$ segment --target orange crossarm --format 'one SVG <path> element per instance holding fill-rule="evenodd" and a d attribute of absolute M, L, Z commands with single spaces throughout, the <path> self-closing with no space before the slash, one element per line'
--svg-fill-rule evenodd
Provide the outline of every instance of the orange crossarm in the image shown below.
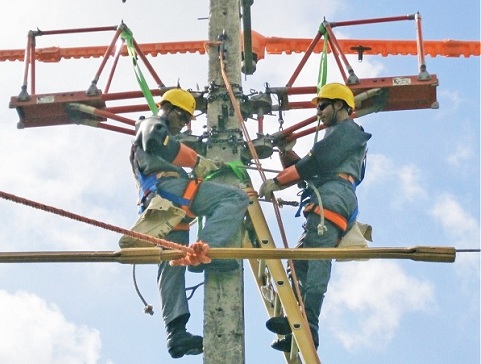
<path fill-rule="evenodd" d="M 337 39 L 344 54 L 357 54 L 356 48 L 360 46 L 372 49 L 363 51 L 363 55 L 380 55 L 384 57 L 391 55 L 417 55 L 417 49 L 416 40 L 371 40 Z M 450 40 L 442 40 L 423 41 L 425 54 L 434 57 L 438 56 L 451 57 L 481 56 L 481 41 L 472 41 Z M 43 62 L 58 62 L 62 59 L 99 58 L 104 56 L 107 46 L 89 46 L 87 47 L 76 47 L 62 48 L 58 47 L 38 48 L 34 51 L 36 60 Z M 258 33 L 253 33 L 260 53 L 264 51 L 268 54 L 288 54 L 305 52 L 312 40 L 307 38 L 292 38 L 264 37 Z M 193 53 L 205 54 L 205 48 L 206 40 L 195 41 L 152 43 L 141 44 L 140 49 L 147 55 L 156 56 L 164 54 Z M 25 49 L 0 50 L 0 61 L 24 61 Z M 314 53 L 321 53 L 323 44 L 319 43 L 314 49 Z M 121 53 L 122 56 L 128 56 L 128 51 L 124 48 Z M 264 58 L 264 54 L 257 54 L 259 60 Z"/>
<path fill-rule="evenodd" d="M 380 55 L 384 57 L 391 55 L 417 55 L 417 45 L 415 40 L 373 40 L 337 39 L 343 54 L 357 54 L 357 50 L 353 49 L 360 46 L 372 49 L 370 50 L 364 50 L 363 55 Z M 453 57 L 459 57 L 480 56 L 481 50 L 481 41 L 440 40 L 438 41 L 424 41 L 425 54 L 434 57 L 438 56 Z M 266 39 L 266 50 L 268 54 L 297 53 L 305 52 L 312 39 L 283 38 L 271 37 Z M 323 44 L 320 42 L 313 50 L 314 54 L 322 52 Z"/>
<path fill-rule="evenodd" d="M 104 56 L 108 46 L 88 46 L 86 47 L 73 47 L 63 48 L 57 47 L 37 48 L 35 51 L 35 59 L 41 62 L 58 62 L 62 59 L 66 59 L 95 58 L 99 58 Z M 197 52 L 201 54 L 205 53 L 204 44 L 208 41 L 189 41 L 187 42 L 146 43 L 140 45 L 141 50 L 147 55 L 156 56 L 160 54 L 193 53 Z M 25 50 L 0 50 L 0 61 L 23 61 Z M 129 56 L 126 46 L 122 48 L 121 56 Z"/>

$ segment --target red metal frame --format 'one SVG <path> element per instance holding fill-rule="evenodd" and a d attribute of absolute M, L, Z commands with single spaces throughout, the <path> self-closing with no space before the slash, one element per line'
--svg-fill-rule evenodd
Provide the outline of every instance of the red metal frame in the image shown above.
<path fill-rule="evenodd" d="M 431 108 L 435 109 L 439 107 L 436 97 L 436 89 L 439 83 L 437 77 L 428 73 L 425 62 L 421 23 L 421 15 L 417 14 L 394 17 L 368 19 L 340 22 L 330 22 L 324 21 L 289 80 L 286 88 L 269 88 L 267 92 L 276 93 L 284 102 L 283 109 L 301 109 L 314 107 L 310 101 L 289 102 L 288 95 L 308 94 L 313 95 L 317 92 L 317 87 L 292 87 L 302 69 L 322 38 L 327 36 L 329 47 L 345 83 L 353 92 L 355 96 L 360 95 L 374 89 L 382 89 L 362 100 L 357 100 L 356 111 L 352 117 L 359 117 L 374 112 Z M 416 20 L 416 39 L 419 73 L 415 76 L 382 77 L 367 79 L 360 79 L 356 76 L 343 51 L 332 29 L 334 27 L 399 21 Z M 291 128 L 286 129 L 281 133 L 290 140 L 315 132 L 317 128 L 311 128 L 302 132 L 298 132 L 289 136 L 289 132 L 309 124 L 304 121 Z"/>
<path fill-rule="evenodd" d="M 359 101 L 354 116 L 358 117 L 371 112 L 431 108 L 437 108 L 436 93 L 437 79 L 435 75 L 429 75 L 426 69 L 420 17 L 419 14 L 394 17 L 367 19 L 339 22 L 324 22 L 315 36 L 309 43 L 303 57 L 284 88 L 266 88 L 266 93 L 277 94 L 280 101 L 277 109 L 285 110 L 314 108 L 310 101 L 289 102 L 289 96 L 305 94 L 314 95 L 317 90 L 315 86 L 292 87 L 312 53 L 321 51 L 319 42 L 324 36 L 328 37 L 329 51 L 332 53 L 343 78 L 356 96 L 376 88 L 382 88 L 383 92 Z M 125 47 L 119 47 L 114 56 L 115 45 L 126 26 L 122 23 L 119 27 L 103 27 L 63 30 L 29 32 L 27 47 L 24 54 L 25 60 L 24 80 L 20 96 L 11 99 L 10 108 L 17 108 L 20 118 L 19 127 L 67 124 L 78 121 L 64 118 L 70 114 L 61 111 L 69 103 L 78 101 L 102 111 L 94 113 L 90 124 L 103 125 L 107 118 L 122 122 L 115 114 L 148 111 L 147 103 L 107 107 L 106 102 L 112 100 L 120 100 L 144 97 L 140 91 L 110 93 L 110 87 L 119 58 L 127 53 Z M 416 76 L 384 77 L 372 79 L 358 79 L 344 54 L 351 53 L 345 45 L 349 40 L 338 41 L 333 31 L 334 27 L 399 21 L 416 20 L 416 50 L 420 73 Z M 61 57 L 82 58 L 87 48 L 77 48 L 63 49 L 61 53 L 58 48 L 45 49 L 39 55 L 35 48 L 35 37 L 42 35 L 94 32 L 99 31 L 116 31 L 113 39 L 108 47 L 88 47 L 88 55 L 95 57 L 103 53 L 103 59 L 86 93 L 91 96 L 97 96 L 88 102 L 80 92 L 73 92 L 71 97 L 65 98 L 64 94 L 35 95 L 35 61 L 39 59 L 46 61 L 58 61 Z M 146 57 L 146 52 L 150 54 L 180 52 L 194 52 L 205 53 L 205 41 L 177 42 L 173 44 L 163 44 L 159 49 L 158 44 L 139 45 L 134 39 L 133 44 L 138 55 L 160 88 L 151 90 L 153 95 L 160 95 L 164 85 Z M 271 53 L 279 53 L 279 43 L 292 47 L 299 47 L 305 40 L 287 40 L 280 38 L 266 38 L 252 31 L 253 43 L 257 44 L 258 59 L 262 59 L 265 50 Z M 36 106 L 31 99 L 48 101 L 49 97 L 61 102 L 54 112 L 55 117 L 49 119 L 40 113 L 50 109 L 44 105 Z M 113 64 L 103 93 L 97 89 L 97 84 L 110 56 L 113 57 Z M 388 53 L 382 47 L 381 41 L 369 41 L 368 46 L 376 49 L 371 52 L 366 50 L 366 54 L 380 54 L 384 56 Z M 294 126 L 292 132 L 316 120 L 314 115 L 309 122 L 303 121 Z M 27 91 L 27 83 L 29 68 L 31 68 L 31 97 Z M 263 116 L 258 114 L 258 131 L 263 132 Z M 405 41 L 399 41 L 397 47 L 412 47 Z M 287 53 L 300 51 L 300 48 L 285 49 Z M 403 54 L 413 54 L 413 50 L 405 50 Z M 304 135 L 306 131 L 294 133 L 294 135 Z M 354 41 L 358 47 L 362 41 Z M 283 131 L 283 135 L 287 135 L 287 128 Z"/>
<path fill-rule="evenodd" d="M 121 47 L 113 54 L 122 32 L 128 28 L 123 23 L 117 27 L 103 27 L 70 29 L 46 31 L 29 31 L 27 45 L 25 53 L 25 65 L 23 78 L 22 91 L 18 96 L 11 98 L 9 106 L 16 109 L 20 119 L 18 128 L 60 125 L 76 123 L 87 125 L 134 135 L 134 127 L 135 121 L 118 115 L 118 113 L 140 112 L 150 110 L 147 104 L 136 104 L 113 107 L 106 107 L 106 101 L 139 98 L 145 97 L 141 91 L 137 91 L 114 93 L 109 93 L 110 87 L 122 49 L 125 48 L 123 38 Z M 93 32 L 101 32 L 104 31 L 116 31 L 110 44 L 106 49 L 99 67 L 95 74 L 88 91 L 81 91 L 41 94 L 36 94 L 36 55 L 35 45 L 37 36 Z M 160 87 L 164 86 L 161 80 L 146 57 L 138 43 L 133 39 L 133 45 L 138 55 L 159 87 L 150 91 L 154 97 L 161 94 Z M 97 84 L 106 66 L 107 62 L 112 55 L 113 63 L 106 83 L 105 94 L 97 88 Z M 88 112 L 73 112 L 68 106 L 75 103 L 80 103 L 90 107 Z M 130 129 L 113 125 L 106 124 L 107 119 L 130 125 Z M 29 75 L 30 69 L 30 95 L 27 91 Z"/>

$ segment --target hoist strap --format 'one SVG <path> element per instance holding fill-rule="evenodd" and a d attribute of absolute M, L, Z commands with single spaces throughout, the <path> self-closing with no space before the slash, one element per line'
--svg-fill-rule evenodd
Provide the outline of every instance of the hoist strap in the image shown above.
<path fill-rule="evenodd" d="M 348 224 L 347 219 L 345 218 L 341 215 L 337 213 L 330 210 L 324 208 L 323 211 L 324 218 L 328 220 L 341 229 L 343 232 L 347 230 Z M 321 211 L 319 205 L 312 203 L 311 202 L 304 210 L 304 215 L 305 215 L 311 212 L 317 214 L 317 215 L 321 215 Z"/>
<path fill-rule="evenodd" d="M 133 34 L 130 29 L 126 28 L 121 32 L 121 37 L 125 40 L 127 49 L 130 56 L 132 60 L 136 77 L 141 90 L 153 115 L 158 115 L 158 108 L 153 98 L 153 96 L 147 84 L 138 64 L 137 58 L 137 54 L 134 45 Z"/>
<path fill-rule="evenodd" d="M 237 177 L 238 179 L 242 181 L 247 179 L 248 177 L 246 170 L 238 166 L 240 166 L 244 164 L 240 161 L 234 161 L 230 162 L 225 162 L 224 165 L 231 169 Z M 209 175 L 205 176 L 203 180 L 207 181 L 207 180 L 211 179 L 221 172 L 222 172 L 223 168 L 219 168 L 221 169 L 216 170 L 209 174 Z"/>
<path fill-rule="evenodd" d="M 317 87 L 317 92 L 319 92 L 322 87 L 326 84 L 327 76 L 327 71 L 328 39 L 328 33 L 324 30 L 323 36 L 324 34 L 324 42 L 323 51 L 321 55 Z M 316 131 L 314 137 L 314 145 L 318 141 L 318 137 L 320 129 L 320 125 L 321 121 L 318 116 Z"/>
<path fill-rule="evenodd" d="M 328 44 L 328 34 L 326 31 L 324 34 L 324 43 L 323 50 L 321 56 L 319 71 L 317 86 L 317 90 L 318 92 L 321 88 L 321 87 L 325 85 L 327 80 L 327 66 Z"/>

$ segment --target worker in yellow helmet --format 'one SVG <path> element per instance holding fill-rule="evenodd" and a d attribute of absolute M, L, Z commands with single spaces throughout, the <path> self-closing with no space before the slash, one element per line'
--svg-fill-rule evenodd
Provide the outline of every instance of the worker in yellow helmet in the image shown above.
<path fill-rule="evenodd" d="M 212 247 L 221 247 L 230 242 L 243 220 L 248 204 L 248 196 L 237 187 L 201 180 L 220 167 L 221 163 L 205 158 L 192 149 L 176 140 L 175 136 L 193 119 L 196 103 L 190 92 L 176 87 L 164 93 L 159 104 L 160 108 L 159 115 L 139 120 L 136 125 L 136 134 L 131 153 L 131 163 L 139 189 L 139 200 L 141 216 L 138 227 L 148 233 L 182 245 L 189 245 L 189 224 L 195 216 L 202 216 L 206 219 L 203 227 L 198 236 L 199 241 L 206 242 Z M 187 332 L 186 327 L 190 314 L 185 289 L 185 266 L 173 266 L 163 261 L 159 266 L 157 281 L 161 300 L 162 313 L 167 333 L 167 345 L 169 353 L 173 358 L 180 358 L 186 355 L 196 355 L 203 352 L 203 337 Z M 175 209 L 184 211 L 183 219 L 176 226 L 165 229 L 164 221 L 151 221 L 151 218 L 166 213 L 166 209 L 151 207 L 159 201 L 167 200 L 174 205 Z M 236 260 L 215 260 L 208 264 L 202 264 L 194 268 L 196 272 L 201 272 L 205 269 L 223 273 L 235 270 L 240 266 Z M 136 246 L 136 241 L 125 237 L 118 243 L 123 247 Z M 193 177 L 185 171 L 184 167 L 193 169 Z M 164 229 L 156 230 L 156 225 L 163 225 Z"/>
<path fill-rule="evenodd" d="M 295 163 L 288 166 L 283 162 L 284 169 L 275 178 L 266 180 L 260 187 L 259 196 L 271 200 L 274 192 L 306 180 L 309 188 L 305 189 L 301 199 L 305 217 L 304 232 L 300 240 L 300 248 L 331 248 L 336 246 L 344 234 L 354 225 L 358 209 L 355 189 L 364 177 L 365 159 L 367 148 L 367 141 L 371 138 L 371 134 L 367 133 L 349 117 L 355 106 L 354 94 L 347 86 L 337 83 L 330 83 L 322 87 L 317 95 L 311 102 L 317 106 L 317 115 L 326 127 L 324 138 L 315 143 L 311 151 L 301 159 L 291 150 L 280 154 Z M 319 346 L 319 316 L 331 273 L 331 260 L 306 260 L 293 262 L 299 284 L 307 318 L 315 347 Z M 269 330 L 285 337 L 277 340 L 271 345 L 274 349 L 286 352 L 290 352 L 292 337 L 290 324 L 286 317 L 273 317 L 265 323 Z M 323 226 L 321 215 L 325 218 Z"/>

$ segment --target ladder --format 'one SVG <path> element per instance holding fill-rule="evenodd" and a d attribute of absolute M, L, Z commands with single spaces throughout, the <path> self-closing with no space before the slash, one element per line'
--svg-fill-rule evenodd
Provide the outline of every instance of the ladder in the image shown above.
<path fill-rule="evenodd" d="M 281 260 L 277 259 L 248 259 L 267 311 L 270 317 L 285 315 L 288 319 L 291 326 L 293 339 L 290 353 L 284 353 L 288 364 L 311 364 L 320 363 L 307 322 L 302 313 Z M 257 248 L 276 248 L 274 242 L 258 200 L 258 194 L 253 188 L 249 187 L 244 189 L 251 200 L 247 211 L 248 221 L 246 238 L 243 246 L 248 247 L 253 245 Z"/>

